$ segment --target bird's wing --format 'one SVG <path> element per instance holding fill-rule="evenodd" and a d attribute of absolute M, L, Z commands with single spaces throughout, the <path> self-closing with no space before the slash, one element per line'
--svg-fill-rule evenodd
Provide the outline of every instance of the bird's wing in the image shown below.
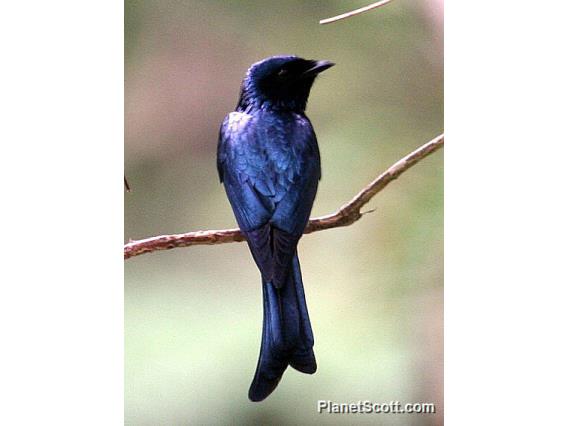
<path fill-rule="evenodd" d="M 257 183 L 264 167 L 263 160 L 255 151 L 256 147 L 254 141 L 256 137 L 255 131 L 249 124 L 251 118 L 248 114 L 233 112 L 226 117 L 221 127 L 218 146 L 217 165 L 220 179 L 224 184 L 231 205 L 240 228 L 245 232 L 257 229 L 268 222 L 274 209 L 267 199 L 257 187 Z"/>
<path fill-rule="evenodd" d="M 273 258 L 273 274 L 275 283 L 284 283 L 299 240 L 305 230 L 316 194 L 318 184 L 321 174 L 319 152 L 316 137 L 308 121 L 306 126 L 300 126 L 300 129 L 294 132 L 294 141 L 292 145 L 291 155 L 296 169 L 292 176 L 291 182 L 277 204 L 271 219 L 273 230 L 272 234 Z"/>
<path fill-rule="evenodd" d="M 275 207 L 269 198 L 260 191 L 266 189 L 259 182 L 263 164 L 262 160 L 255 151 L 256 147 L 255 141 L 256 135 L 254 128 L 250 125 L 251 117 L 244 113 L 233 112 L 226 117 L 221 127 L 218 146 L 217 165 L 220 179 L 224 184 L 225 189 L 239 227 L 244 232 L 253 257 L 263 276 L 268 282 L 272 276 L 273 262 L 270 234 L 271 235 L 269 222 Z"/>

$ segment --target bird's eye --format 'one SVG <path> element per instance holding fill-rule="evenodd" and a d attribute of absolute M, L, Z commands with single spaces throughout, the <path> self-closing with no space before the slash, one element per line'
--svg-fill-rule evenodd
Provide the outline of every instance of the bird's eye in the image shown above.
<path fill-rule="evenodd" d="M 288 70 L 284 69 L 280 69 L 277 74 L 279 78 L 280 77 L 283 77 L 287 75 L 288 74 Z"/>

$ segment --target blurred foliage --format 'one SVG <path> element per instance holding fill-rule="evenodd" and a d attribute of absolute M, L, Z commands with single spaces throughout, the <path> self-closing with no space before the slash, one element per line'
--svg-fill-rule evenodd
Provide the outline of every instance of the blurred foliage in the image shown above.
<path fill-rule="evenodd" d="M 260 405 L 249 402 L 246 395 L 256 365 L 260 342 L 262 311 L 260 277 L 244 244 L 186 248 L 146 255 L 125 262 L 125 417 L 128 425 L 235 424 L 375 424 L 422 425 L 443 424 L 443 156 L 440 151 L 411 169 L 372 201 L 369 207 L 378 209 L 350 227 L 308 235 L 300 242 L 300 257 L 315 338 L 319 371 L 312 377 L 288 370 L 276 392 Z M 134 191 L 125 195 L 125 239 L 192 230 L 234 227 L 234 218 L 216 174 L 215 161 L 218 130 L 224 115 L 234 109 L 242 76 L 251 63 L 270 55 L 290 53 L 309 58 L 333 60 L 337 65 L 316 81 L 307 111 L 317 132 L 322 156 L 323 175 L 313 215 L 331 213 L 393 162 L 443 131 L 443 5 L 441 1 L 394 2 L 381 9 L 324 27 L 317 21 L 366 4 L 358 1 L 127 1 L 125 5 L 125 144 L 126 174 Z M 377 402 L 435 402 L 438 415 L 317 415 L 316 404 L 319 399 L 347 402 L 366 400 Z"/>

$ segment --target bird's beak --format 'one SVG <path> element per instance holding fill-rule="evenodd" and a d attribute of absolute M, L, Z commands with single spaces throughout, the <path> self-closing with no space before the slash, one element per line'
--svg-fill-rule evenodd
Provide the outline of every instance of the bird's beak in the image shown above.
<path fill-rule="evenodd" d="M 329 68 L 330 68 L 336 64 L 334 63 L 326 60 L 322 60 L 320 61 L 313 61 L 313 66 L 301 74 L 302 77 L 313 77 Z"/>

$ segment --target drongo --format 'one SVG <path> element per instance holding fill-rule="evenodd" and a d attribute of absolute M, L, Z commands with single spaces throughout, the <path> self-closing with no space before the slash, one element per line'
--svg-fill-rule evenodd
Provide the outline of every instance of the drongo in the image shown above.
<path fill-rule="evenodd" d="M 249 400 L 262 401 L 275 389 L 288 365 L 303 373 L 313 374 L 317 367 L 313 350 L 314 340 L 307 309 L 297 251 L 297 245 L 308 222 L 321 174 L 319 150 L 315 133 L 305 111 L 310 90 L 318 74 L 334 65 L 328 61 L 307 60 L 296 56 L 274 56 L 253 64 L 248 70 L 244 78 L 236 111 L 227 115 L 221 126 L 218 144 L 217 163 L 219 177 L 224 186 L 238 224 L 245 237 L 255 262 L 261 272 L 263 300 L 263 325 L 261 349 L 255 375 L 249 390 Z"/>

